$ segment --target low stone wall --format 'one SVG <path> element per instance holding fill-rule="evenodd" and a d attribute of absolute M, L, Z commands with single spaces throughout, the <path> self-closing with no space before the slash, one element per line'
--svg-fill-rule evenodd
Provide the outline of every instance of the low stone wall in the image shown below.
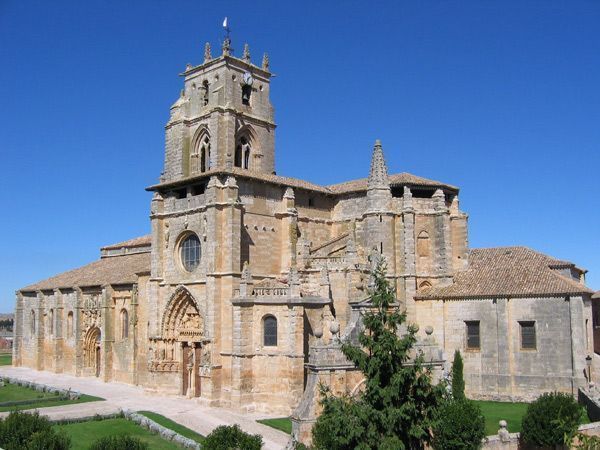
<path fill-rule="evenodd" d="M 580 404 L 584 405 L 587 411 L 589 418 L 593 421 L 600 421 L 600 394 L 595 386 L 591 384 L 587 389 L 581 388 L 578 391 L 578 400 Z"/>
<path fill-rule="evenodd" d="M 61 397 L 71 400 L 76 400 L 80 398 L 81 394 L 80 392 L 76 391 L 61 389 L 56 388 L 52 386 L 28 381 L 12 377 L 1 377 L 2 382 L 7 383 L 13 384 L 28 388 L 41 392 L 53 393 L 57 394 Z"/>
<path fill-rule="evenodd" d="M 520 450 L 519 440 L 520 442 L 520 433 L 509 433 L 506 429 L 506 424 L 501 425 L 497 435 L 487 436 L 484 440 L 482 448 L 484 450 Z M 593 436 L 600 436 L 600 422 L 593 422 L 593 423 L 581 425 L 578 427 L 578 431 L 584 435 Z"/>
<path fill-rule="evenodd" d="M 159 434 L 164 440 L 173 442 L 185 448 L 196 450 L 200 450 L 202 446 L 195 441 L 179 434 L 174 431 L 163 426 L 145 416 L 129 410 L 122 410 L 123 414 L 125 418 L 156 434 Z"/>

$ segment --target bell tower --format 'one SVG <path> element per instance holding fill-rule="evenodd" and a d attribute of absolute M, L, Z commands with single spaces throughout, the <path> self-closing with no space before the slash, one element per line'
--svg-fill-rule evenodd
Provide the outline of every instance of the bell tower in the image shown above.
<path fill-rule="evenodd" d="M 230 39 L 226 38 L 222 44 L 221 53 L 217 58 L 212 56 L 210 44 L 206 42 L 203 63 L 196 66 L 188 65 L 181 75 L 184 79 L 184 86 L 179 98 L 171 107 L 170 118 L 166 126 L 166 141 L 164 171 L 161 182 L 169 182 L 202 175 L 206 172 L 217 170 L 229 171 L 238 169 L 270 174 L 275 171 L 274 150 L 274 133 L 275 127 L 273 109 L 270 100 L 270 72 L 268 54 L 264 55 L 260 66 L 252 64 L 249 46 L 245 44 L 241 58 L 233 56 Z"/>

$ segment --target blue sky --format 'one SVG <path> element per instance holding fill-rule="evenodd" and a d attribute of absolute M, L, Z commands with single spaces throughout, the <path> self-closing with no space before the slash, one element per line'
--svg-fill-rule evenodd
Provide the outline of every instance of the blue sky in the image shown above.
<path fill-rule="evenodd" d="M 0 311 L 12 310 L 16 288 L 97 259 L 100 246 L 148 233 L 150 195 L 143 188 L 156 182 L 162 167 L 165 122 L 182 84 L 178 75 L 187 63 L 200 64 L 205 40 L 220 48 L 222 18 L 229 15 L 233 42 L 238 55 L 247 41 L 255 63 L 268 51 L 273 72 L 272 99 L 276 112 L 276 172 L 325 184 L 367 176 L 373 141 L 381 138 L 391 173 L 405 171 L 460 186 L 461 207 L 469 214 L 471 247 L 525 245 L 588 268 L 588 285 L 600 290 L 600 87 L 600 2 L 594 1 L 332 1 L 328 2 L 242 1 L 34 1 L 0 0 L 0 195 L 3 203 L 0 219 Z"/>

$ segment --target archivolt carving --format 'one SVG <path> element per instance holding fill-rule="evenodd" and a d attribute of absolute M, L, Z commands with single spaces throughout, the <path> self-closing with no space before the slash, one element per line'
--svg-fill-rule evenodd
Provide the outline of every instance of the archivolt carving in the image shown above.
<path fill-rule="evenodd" d="M 169 302 L 165 310 L 162 323 L 162 338 L 166 340 L 193 341 L 197 341 L 204 337 L 205 328 L 204 319 L 200 314 L 195 300 L 189 291 L 184 288 L 179 288 L 175 293 Z"/>

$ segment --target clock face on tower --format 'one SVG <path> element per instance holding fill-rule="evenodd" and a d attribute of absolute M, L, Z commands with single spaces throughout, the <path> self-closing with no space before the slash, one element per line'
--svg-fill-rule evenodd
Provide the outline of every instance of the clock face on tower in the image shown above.
<path fill-rule="evenodd" d="M 253 78 L 251 73 L 249 72 L 245 72 L 243 75 L 243 80 L 244 84 L 248 85 L 252 85 L 253 82 Z"/>

